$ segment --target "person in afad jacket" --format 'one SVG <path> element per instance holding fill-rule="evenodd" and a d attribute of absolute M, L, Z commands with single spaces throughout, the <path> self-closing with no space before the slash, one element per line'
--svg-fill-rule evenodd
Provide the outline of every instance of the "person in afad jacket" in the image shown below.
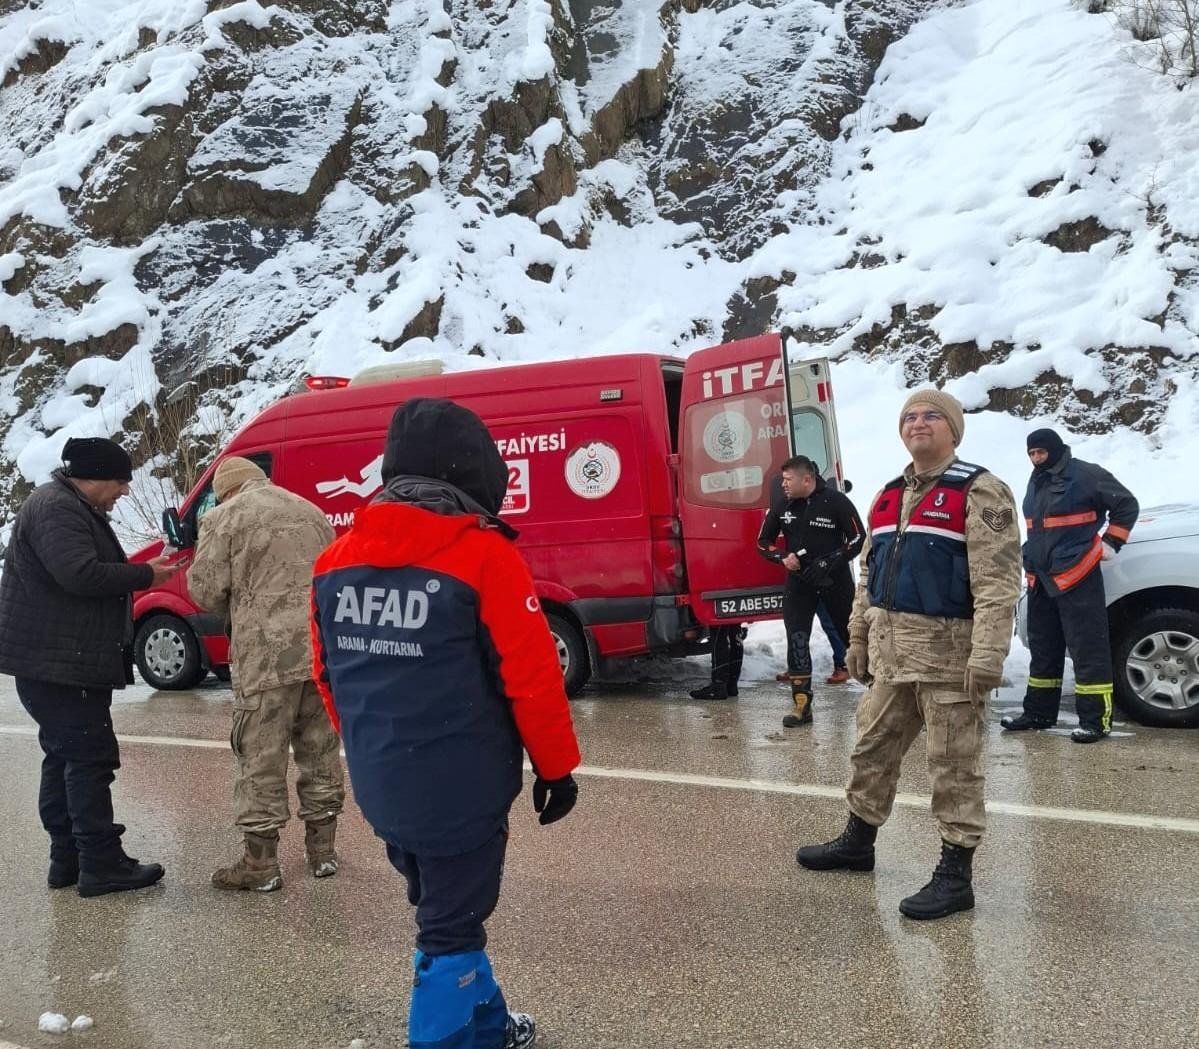
<path fill-rule="evenodd" d="M 522 787 L 522 748 L 527 750 L 535 772 L 533 803 L 543 826 L 564 817 L 575 804 L 578 789 L 571 774 L 580 761 L 560 664 L 527 567 L 512 541 L 517 534 L 497 516 L 507 487 L 507 469 L 479 416 L 447 399 L 415 399 L 398 408 L 391 422 L 382 466 L 384 489 L 372 504 L 358 512 L 353 528 L 320 556 L 313 571 L 313 626 L 317 681 L 334 725 L 340 728 L 356 801 L 406 883 L 418 927 L 409 1022 L 409 1046 L 513 1049 L 533 1044 L 536 1025 L 526 1014 L 509 1013 L 487 957 L 485 923 L 497 905 L 508 836 L 508 811 Z"/>
<path fill-rule="evenodd" d="M 1023 504 L 1027 536 L 1022 553 L 1028 589 L 1027 628 L 1031 659 L 1023 714 L 1003 718 L 1000 725 L 1009 732 L 1053 727 L 1059 716 L 1066 649 L 1073 659 L 1078 727 L 1071 735 L 1075 743 L 1093 743 L 1110 734 L 1113 706 L 1113 678 L 1105 590 L 1099 562 L 1114 558 L 1128 539 L 1140 511 L 1134 495 L 1102 467 L 1075 458 L 1054 429 L 1035 430 L 1027 436 L 1028 454 L 1033 466 Z"/>
<path fill-rule="evenodd" d="M 231 743 L 239 764 L 234 793 L 235 823 L 244 837 L 244 854 L 237 862 L 214 871 L 211 882 L 218 889 L 272 891 L 283 886 L 278 857 L 279 835 L 290 816 L 287 777 L 290 748 L 300 773 L 296 784 L 309 873 L 321 879 L 339 870 L 335 846 L 336 821 L 344 803 L 344 778 L 337 737 L 329 724 L 312 675 L 310 600 L 312 564 L 336 534 L 323 513 L 307 500 L 273 484 L 252 460 L 229 456 L 214 471 L 213 492 L 219 504 L 204 515 L 187 585 L 196 603 L 229 622 L 234 709 Z"/>
<path fill-rule="evenodd" d="M 132 682 L 132 592 L 165 583 L 176 571 L 163 556 L 141 564 L 129 564 L 107 517 L 118 500 L 129 493 L 133 462 L 123 448 L 107 438 L 68 439 L 63 450 L 64 465 L 30 495 L 16 517 L 0 583 L 0 672 L 15 676 L 19 700 L 38 725 L 43 754 L 39 814 L 51 841 L 48 883 L 52 889 L 77 885 L 80 897 L 144 888 L 163 878 L 163 867 L 157 863 L 143 864 L 125 854 L 120 839 L 126 828 L 115 822 L 111 787 L 120 764 L 119 746 L 110 717 L 112 691 Z"/>
<path fill-rule="evenodd" d="M 942 840 L 941 858 L 928 885 L 899 903 L 901 913 L 913 919 L 933 919 L 973 907 L 972 856 L 985 830 L 982 759 L 986 695 L 1000 685 L 1020 589 L 1019 534 L 1012 494 L 1005 484 L 982 467 L 960 461 L 955 452 L 964 432 L 964 411 L 954 397 L 932 388 L 912 393 L 900 413 L 900 435 L 913 461 L 874 498 L 867 524 L 868 535 L 849 630 L 848 669 L 855 678 L 871 686 L 859 705 L 847 798 L 849 817 L 843 834 L 829 842 L 798 849 L 797 863 L 811 870 L 873 870 L 875 837 L 892 810 L 903 755 L 924 728 L 933 807 Z"/>

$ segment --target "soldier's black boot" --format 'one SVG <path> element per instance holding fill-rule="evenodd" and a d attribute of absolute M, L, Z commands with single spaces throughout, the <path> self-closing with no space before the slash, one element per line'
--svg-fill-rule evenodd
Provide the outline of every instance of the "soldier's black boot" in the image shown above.
<path fill-rule="evenodd" d="M 783 726 L 788 728 L 800 726 L 811 723 L 813 719 L 812 710 L 813 697 L 811 690 L 811 675 L 790 675 L 794 712 L 785 715 L 782 721 Z"/>
<path fill-rule="evenodd" d="M 959 911 L 974 909 L 974 898 L 971 881 L 973 849 L 942 842 L 941 859 L 934 871 L 932 880 L 918 892 L 902 900 L 899 905 L 900 913 L 909 918 L 919 920 L 937 919 Z"/>
<path fill-rule="evenodd" d="M 799 865 L 812 870 L 831 870 L 844 869 L 856 871 L 873 871 L 875 862 L 874 845 L 878 829 L 851 813 L 845 828 L 839 837 L 825 843 L 801 848 L 796 852 L 796 860 Z"/>
<path fill-rule="evenodd" d="M 1046 729 L 1051 727 L 1056 723 L 1052 720 L 1034 717 L 1025 712 L 1017 716 L 1006 716 L 1002 718 L 1000 723 L 1003 730 L 1010 732 L 1015 732 Z"/>
<path fill-rule="evenodd" d="M 730 694 L 725 685 L 714 683 L 707 686 L 689 691 L 690 696 L 694 699 L 701 700 L 723 700 L 728 698 Z"/>

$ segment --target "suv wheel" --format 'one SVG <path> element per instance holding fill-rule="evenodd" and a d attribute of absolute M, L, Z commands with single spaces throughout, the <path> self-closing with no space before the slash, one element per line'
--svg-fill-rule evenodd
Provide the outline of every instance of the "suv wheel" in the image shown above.
<path fill-rule="evenodd" d="M 1146 725 L 1164 727 L 1199 727 L 1199 612 L 1182 608 L 1156 608 L 1139 615 L 1128 624 L 1116 639 L 1114 654 L 1115 698 L 1127 715 Z"/>
<path fill-rule="evenodd" d="M 568 618 L 556 613 L 547 613 L 546 618 L 558 653 L 559 661 L 563 671 L 565 690 L 568 696 L 574 696 L 581 690 L 589 679 L 591 672 L 586 642 L 581 632 Z"/>
<path fill-rule="evenodd" d="M 155 614 L 143 621 L 136 634 L 134 644 L 134 657 L 143 680 L 158 690 L 185 690 L 193 687 L 204 677 L 205 671 L 201 663 L 198 643 L 193 633 L 184 621 L 171 614 Z"/>

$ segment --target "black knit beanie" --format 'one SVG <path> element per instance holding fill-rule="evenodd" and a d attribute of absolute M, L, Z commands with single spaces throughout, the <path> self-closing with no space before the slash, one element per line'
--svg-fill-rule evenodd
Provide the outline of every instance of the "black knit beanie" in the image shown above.
<path fill-rule="evenodd" d="M 72 438 L 67 441 L 63 449 L 64 473 L 71 478 L 97 480 L 117 480 L 127 482 L 132 481 L 132 462 L 130 456 L 121 446 L 106 438 Z"/>
<path fill-rule="evenodd" d="M 507 489 L 508 471 L 485 424 L 474 412 L 447 399 L 416 398 L 400 406 L 394 414 L 389 427 L 382 466 L 382 478 L 385 485 L 396 476 L 418 476 L 445 481 L 467 494 L 492 515 L 498 514 Z"/>
<path fill-rule="evenodd" d="M 1043 428 L 1031 432 L 1027 438 L 1026 446 L 1029 451 L 1035 448 L 1043 449 L 1048 453 L 1048 457 L 1044 463 L 1033 468 L 1040 470 L 1046 470 L 1051 468 L 1059 462 L 1067 448 L 1061 438 L 1053 429 Z"/>

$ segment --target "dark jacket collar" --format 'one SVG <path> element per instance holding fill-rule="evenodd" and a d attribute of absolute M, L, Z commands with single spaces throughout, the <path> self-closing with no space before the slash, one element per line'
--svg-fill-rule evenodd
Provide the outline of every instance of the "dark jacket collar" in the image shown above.
<path fill-rule="evenodd" d="M 99 518 L 108 525 L 109 519 L 107 515 L 89 503 L 82 493 L 65 473 L 62 468 L 57 468 L 51 472 L 51 479 L 65 489 Z"/>
<path fill-rule="evenodd" d="M 416 506 L 444 516 L 466 515 L 477 515 L 490 527 L 497 529 L 507 538 L 515 540 L 519 533 L 499 517 L 490 513 L 469 495 L 445 481 L 415 475 L 401 475 L 391 479 L 372 502 L 400 502 Z"/>

